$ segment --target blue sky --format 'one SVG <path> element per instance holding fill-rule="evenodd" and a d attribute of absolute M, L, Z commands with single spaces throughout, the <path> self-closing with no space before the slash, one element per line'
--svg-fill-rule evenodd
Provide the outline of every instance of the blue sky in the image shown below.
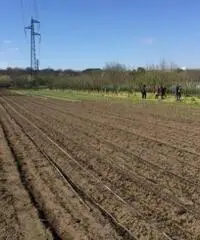
<path fill-rule="evenodd" d="M 129 67 L 146 66 L 148 64 L 157 64 L 163 59 L 169 62 L 173 62 L 181 66 L 191 67 L 195 68 L 200 66 L 200 13 L 199 15 L 200 4 L 200 0 L 107 0 L 1 0 L 0 17 L 0 26 L 1 31 L 0 38 L 0 68 L 11 66 L 25 67 L 29 65 L 29 33 L 26 39 L 23 30 L 24 25 L 29 25 L 31 15 L 36 16 L 34 1 L 37 1 L 39 19 L 41 23 L 42 42 L 40 48 L 40 63 L 42 67 L 82 69 L 90 67 L 102 67 L 109 62 L 118 62 L 126 65 Z M 24 1 L 24 13 L 22 14 L 20 1 Z"/>

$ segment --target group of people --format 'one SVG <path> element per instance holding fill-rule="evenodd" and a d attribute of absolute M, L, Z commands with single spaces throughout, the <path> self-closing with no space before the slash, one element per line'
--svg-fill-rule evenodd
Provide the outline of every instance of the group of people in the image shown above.
<path fill-rule="evenodd" d="M 155 89 L 155 99 L 158 99 L 160 97 L 162 99 L 164 99 L 166 96 L 167 88 L 162 85 L 161 85 L 156 88 Z M 182 89 L 180 85 L 178 84 L 177 83 L 175 91 L 176 99 L 178 102 L 181 98 L 182 92 Z M 142 99 L 146 99 L 147 95 L 147 89 L 145 83 L 141 88 Z"/>
<path fill-rule="evenodd" d="M 158 99 L 160 95 L 161 99 L 163 99 L 167 96 L 166 95 L 167 88 L 162 85 L 161 85 L 157 87 L 155 93 L 155 98 Z"/>

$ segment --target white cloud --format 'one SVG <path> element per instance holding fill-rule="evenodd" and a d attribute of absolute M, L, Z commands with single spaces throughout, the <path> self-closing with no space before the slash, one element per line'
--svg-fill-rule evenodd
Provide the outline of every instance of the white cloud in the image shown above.
<path fill-rule="evenodd" d="M 3 43 L 6 44 L 11 44 L 12 41 L 10 40 L 4 40 Z"/>
<path fill-rule="evenodd" d="M 12 50 L 17 51 L 19 51 L 19 48 L 18 47 L 14 47 L 13 49 L 12 47 Z"/>
<path fill-rule="evenodd" d="M 146 37 L 141 39 L 141 43 L 147 45 L 152 45 L 155 41 L 155 39 L 151 37 Z"/>
<path fill-rule="evenodd" d="M 17 47 L 11 47 L 7 48 L 7 51 L 11 52 L 15 52 L 19 51 L 19 48 Z"/>
<path fill-rule="evenodd" d="M 181 67 L 181 69 L 185 71 L 187 68 L 188 67 L 183 66 L 185 67 Z"/>

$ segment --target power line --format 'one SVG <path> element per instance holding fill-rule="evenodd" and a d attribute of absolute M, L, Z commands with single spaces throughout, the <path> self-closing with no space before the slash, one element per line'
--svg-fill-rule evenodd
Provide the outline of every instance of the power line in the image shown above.
<path fill-rule="evenodd" d="M 25 1 L 21 0 L 20 1 L 21 12 L 22 22 L 25 27 L 25 23 L 24 25 L 25 21 L 24 8 L 24 2 Z"/>
<path fill-rule="evenodd" d="M 27 37 L 25 29 L 25 13 L 24 0 L 20 0 L 20 4 L 21 12 L 22 23 L 24 31 L 25 38 L 27 39 Z"/>
<path fill-rule="evenodd" d="M 39 19 L 39 13 L 38 8 L 38 4 L 37 0 L 34 0 L 34 8 L 35 18 L 38 19 Z"/>

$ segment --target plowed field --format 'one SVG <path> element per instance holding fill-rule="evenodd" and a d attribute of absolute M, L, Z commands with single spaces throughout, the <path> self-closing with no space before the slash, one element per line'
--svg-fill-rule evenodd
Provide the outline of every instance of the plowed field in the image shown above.
<path fill-rule="evenodd" d="M 109 239 L 150 239 L 154 240 L 181 239 L 200 240 L 200 109 L 182 105 L 150 104 L 144 102 L 139 104 L 100 102 L 74 102 L 43 98 L 23 96 L 1 93 L 0 100 L 0 239 L 22 239 L 26 240 L 39 239 Z"/>

